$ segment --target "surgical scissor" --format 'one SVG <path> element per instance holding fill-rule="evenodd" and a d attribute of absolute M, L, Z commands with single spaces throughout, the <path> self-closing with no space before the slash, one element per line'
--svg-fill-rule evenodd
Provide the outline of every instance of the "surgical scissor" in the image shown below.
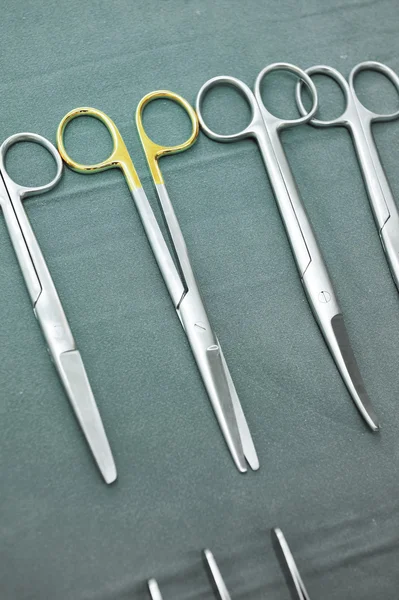
<path fill-rule="evenodd" d="M 67 165 L 76 171 L 84 173 L 92 173 L 111 168 L 120 168 L 126 179 L 154 255 L 182 325 L 186 334 L 218 421 L 236 466 L 242 472 L 247 471 L 247 462 L 254 471 L 260 467 L 250 432 L 219 342 L 211 326 L 193 273 L 183 235 L 166 189 L 158 163 L 159 158 L 165 155 L 180 152 L 192 146 L 198 136 L 199 126 L 195 111 L 183 98 L 172 92 L 161 90 L 146 95 L 139 103 L 136 114 L 137 127 L 156 189 L 176 260 L 171 254 L 122 138 L 114 122 L 101 111 L 91 108 L 79 108 L 71 111 L 62 120 L 58 129 L 57 138 L 59 151 Z M 83 115 L 94 117 L 105 123 L 113 139 L 113 151 L 108 159 L 95 165 L 83 165 L 75 162 L 68 155 L 65 149 L 63 138 L 65 127 L 73 119 Z M 167 147 L 156 144 L 146 135 L 142 123 L 142 115 L 145 105 L 158 98 L 165 98 L 176 102 L 184 108 L 190 117 L 192 128 L 192 133 L 187 141 L 179 145 Z"/>
<path fill-rule="evenodd" d="M 278 528 L 274 528 L 271 533 L 278 543 L 282 554 L 283 562 L 283 567 L 289 576 L 291 582 L 295 589 L 298 600 L 310 600 L 310 599 L 294 559 L 282 530 Z M 211 582 L 219 600 L 231 600 L 231 596 L 226 585 L 215 558 L 211 550 L 206 549 L 202 552 Z M 155 579 L 149 579 L 147 583 L 149 592 L 152 600 L 163 600 L 162 595 L 157 582 Z"/>
<path fill-rule="evenodd" d="M 316 127 L 342 126 L 347 128 L 351 135 L 380 238 L 393 279 L 399 291 L 399 212 L 381 162 L 372 132 L 372 124 L 376 122 L 390 121 L 399 117 L 399 110 L 389 114 L 376 114 L 364 106 L 357 96 L 354 84 L 355 78 L 361 71 L 370 70 L 380 72 L 390 80 L 399 94 L 399 78 L 395 72 L 387 66 L 381 63 L 372 61 L 366 61 L 355 66 L 350 73 L 348 82 L 337 70 L 324 65 L 311 67 L 305 71 L 309 75 L 324 75 L 333 79 L 340 87 L 344 95 L 345 103 L 344 112 L 337 118 L 325 121 L 315 118 L 311 119 L 310 124 Z M 302 114 L 306 113 L 302 100 L 300 83 L 299 81 L 296 90 L 296 97 L 299 110 Z"/>
<path fill-rule="evenodd" d="M 0 203 L 10 237 L 29 293 L 33 306 L 34 313 L 41 327 L 51 357 L 98 467 L 107 483 L 113 482 L 117 475 L 114 461 L 99 412 L 90 385 L 81 356 L 77 348 L 55 287 L 22 203 L 25 198 L 43 193 L 54 188 L 61 178 L 63 165 L 61 158 L 55 147 L 44 137 L 31 133 L 20 133 L 7 138 L 0 147 Z M 14 182 L 8 174 L 5 165 L 5 158 L 10 146 L 20 142 L 32 142 L 43 146 L 54 158 L 57 168 L 56 175 L 50 183 L 36 187 L 25 187 Z"/>
<path fill-rule="evenodd" d="M 275 63 L 263 69 L 256 78 L 254 92 L 242 81 L 233 77 L 221 76 L 210 79 L 201 88 L 196 99 L 196 107 L 201 127 L 208 137 L 219 142 L 235 142 L 251 136 L 257 141 L 274 193 L 303 285 L 310 305 L 339 371 L 353 400 L 362 416 L 372 430 L 378 430 L 379 426 L 370 401 L 364 386 L 349 339 L 340 308 L 329 275 L 287 159 L 279 135 L 281 130 L 308 122 L 315 115 L 318 105 L 316 89 L 313 82 L 307 74 L 296 66 L 285 63 Z M 299 118 L 286 120 L 275 117 L 265 108 L 261 94 L 261 85 L 266 75 L 273 71 L 282 69 L 291 72 L 299 77 L 307 86 L 313 96 L 313 104 L 310 112 Z M 206 125 L 202 112 L 202 107 L 205 96 L 210 89 L 222 85 L 227 85 L 238 89 L 251 107 L 251 119 L 249 125 L 240 132 L 229 135 L 222 135 L 215 132 Z"/>

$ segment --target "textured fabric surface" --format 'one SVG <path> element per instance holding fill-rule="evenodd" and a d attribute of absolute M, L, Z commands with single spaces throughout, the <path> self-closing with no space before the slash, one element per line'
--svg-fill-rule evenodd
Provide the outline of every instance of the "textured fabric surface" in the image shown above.
<path fill-rule="evenodd" d="M 156 576 L 166 600 L 213 597 L 199 553 L 204 546 L 212 548 L 234 599 L 291 598 L 268 532 L 276 524 L 285 532 L 311 597 L 326 600 L 390 600 L 398 597 L 398 494 L 399 436 L 398 385 L 399 301 L 377 234 L 349 133 L 343 129 L 317 130 L 305 125 L 283 133 L 284 146 L 336 288 L 359 365 L 382 427 L 380 435 L 367 431 L 339 376 L 306 301 L 258 149 L 252 140 L 221 146 L 202 135 L 191 151 L 163 160 L 162 168 L 209 314 L 221 342 L 259 453 L 261 471 L 239 475 L 225 446 L 187 342 L 154 259 L 122 175 L 114 170 L 87 177 L 67 170 L 60 185 L 50 193 L 27 200 L 25 206 L 60 295 L 89 376 L 116 459 L 119 476 L 117 483 L 107 488 L 97 472 L 45 348 L 4 223 L 0 218 L 0 384 L 0 596 L 2 600 L 121 600 L 147 598 L 145 579 Z M 261 67 L 282 60 L 305 68 L 318 63 L 334 66 L 347 76 L 353 65 L 367 59 L 380 60 L 399 72 L 398 7 L 396 0 L 323 2 L 319 1 L 131 1 L 3 2 L 1 13 L 1 139 L 20 131 L 35 131 L 54 141 L 57 125 L 67 110 L 86 105 L 102 109 L 117 122 L 149 197 L 156 199 L 134 123 L 134 111 L 141 96 L 157 88 L 171 89 L 193 102 L 203 81 L 217 75 L 232 74 L 252 86 Z M 90 161 L 105 157 L 111 143 L 99 124 L 83 119 L 69 126 L 67 147 L 77 159 Z M 29 145 L 11 150 L 7 166 L 21 183 L 47 181 L 52 170 L 51 160 L 41 149 Z M 155 138 L 167 143 L 183 140 L 188 131 L 187 118 L 162 101 L 148 107 L 144 124 Z M 399 196 L 398 144 L 399 122 L 375 125 L 374 133 L 393 192 Z M 232 92 L 215 93 L 206 105 L 210 120 L 228 130 L 244 122 L 249 110 Z M 272 76 L 264 97 L 284 114 L 295 109 L 291 82 Z M 358 87 L 382 110 L 397 102 L 381 77 L 364 74 Z M 317 80 L 327 110 L 341 106 L 335 87 Z"/>

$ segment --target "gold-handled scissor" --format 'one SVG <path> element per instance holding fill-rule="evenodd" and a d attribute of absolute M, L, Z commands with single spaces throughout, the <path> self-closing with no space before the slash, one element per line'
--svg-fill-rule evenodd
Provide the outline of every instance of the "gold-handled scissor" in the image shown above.
<path fill-rule="evenodd" d="M 242 472 L 247 471 L 247 462 L 253 470 L 260 468 L 256 452 L 248 426 L 218 340 L 212 329 L 205 310 L 191 266 L 185 242 L 175 213 L 165 186 L 158 162 L 160 157 L 183 151 L 191 147 L 197 139 L 199 131 L 198 119 L 195 111 L 187 101 L 175 93 L 163 90 L 150 93 L 141 100 L 136 110 L 136 122 L 139 134 L 156 189 L 165 221 L 171 240 L 176 260 L 172 257 L 124 142 L 114 122 L 101 111 L 91 108 L 78 108 L 70 112 L 62 119 L 57 132 L 58 149 L 66 164 L 74 170 L 83 173 L 92 173 L 111 168 L 120 168 L 126 179 L 156 260 L 186 334 L 220 426 L 237 468 Z M 84 115 L 96 118 L 104 123 L 111 135 L 113 142 L 113 149 L 108 159 L 102 162 L 92 165 L 79 164 L 69 157 L 65 149 L 63 138 L 66 126 L 72 119 Z M 142 121 L 143 110 L 148 103 L 159 98 L 173 100 L 181 105 L 188 114 L 192 125 L 191 135 L 186 142 L 173 146 L 162 146 L 153 142 L 145 132 Z"/>

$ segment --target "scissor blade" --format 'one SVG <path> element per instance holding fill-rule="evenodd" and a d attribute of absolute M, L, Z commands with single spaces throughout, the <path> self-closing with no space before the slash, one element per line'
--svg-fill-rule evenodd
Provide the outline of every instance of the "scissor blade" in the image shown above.
<path fill-rule="evenodd" d="M 240 402 L 229 370 L 220 344 L 219 345 L 221 358 L 224 370 L 234 407 L 235 412 L 243 449 L 245 457 L 252 470 L 259 470 L 259 461 L 252 437 Z"/>
<path fill-rule="evenodd" d="M 208 383 L 208 392 L 211 398 L 215 398 L 213 405 L 215 412 L 234 460 L 238 469 L 242 472 L 247 472 L 241 437 L 236 416 L 236 412 L 221 358 L 220 345 L 211 345 L 206 350 L 206 356 L 209 368 L 209 373 L 215 393 L 213 395 Z"/>
<path fill-rule="evenodd" d="M 177 312 L 187 337 L 214 411 L 228 447 L 235 463 L 240 472 L 247 472 L 247 467 L 234 405 L 222 360 L 220 347 L 217 339 L 213 332 L 205 311 L 201 298 L 197 289 L 193 287 L 186 294 L 177 308 Z"/>
<path fill-rule="evenodd" d="M 278 541 L 291 577 L 298 595 L 299 600 L 310 600 L 310 599 L 300 575 L 293 556 L 283 533 L 280 528 L 274 528 L 273 531 Z"/>
<path fill-rule="evenodd" d="M 215 559 L 212 553 L 209 549 L 205 549 L 203 553 L 205 558 L 211 580 L 217 593 L 220 600 L 231 600 L 231 598 L 223 579 Z"/>
<path fill-rule="evenodd" d="M 80 354 L 78 350 L 72 350 L 60 354 L 55 361 L 56 367 L 63 382 L 71 404 L 91 450 L 94 458 L 105 481 L 109 484 L 116 480 L 117 474 L 113 457 L 103 425 Z"/>
<path fill-rule="evenodd" d="M 346 327 L 344 321 L 343 316 L 340 312 L 331 319 L 331 334 L 330 348 L 344 380 L 360 413 L 371 429 L 375 431 L 379 429 L 379 424 L 370 400 L 366 391 L 350 342 Z"/>
<path fill-rule="evenodd" d="M 152 599 L 153 600 L 163 600 L 159 587 L 156 580 L 154 579 L 150 579 L 147 583 L 150 595 Z"/>
<path fill-rule="evenodd" d="M 244 454 L 243 444 L 245 444 L 250 457 L 249 464 L 254 464 L 256 469 L 257 460 L 252 441 L 248 442 L 249 431 L 235 390 L 218 342 L 212 330 L 202 301 L 191 265 L 184 238 L 166 188 L 164 184 L 157 184 L 156 188 L 178 267 L 173 270 L 174 278 L 179 277 L 179 285 L 170 285 L 172 268 L 163 271 L 160 262 L 157 258 L 159 264 L 179 317 L 187 336 L 220 426 L 237 467 L 242 473 L 247 470 Z"/>
<path fill-rule="evenodd" d="M 303 275 L 302 280 L 310 305 L 343 380 L 355 404 L 363 418 L 371 429 L 375 431 L 379 429 L 378 422 L 363 382 L 350 342 L 341 311 L 330 279 L 324 263 L 319 252 L 314 249 L 314 255 L 311 262 Z"/>

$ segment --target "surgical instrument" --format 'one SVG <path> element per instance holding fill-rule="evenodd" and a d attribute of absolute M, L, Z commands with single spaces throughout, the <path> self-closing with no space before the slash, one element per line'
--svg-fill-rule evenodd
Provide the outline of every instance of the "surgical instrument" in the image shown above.
<path fill-rule="evenodd" d="M 146 95 L 139 103 L 136 114 L 137 127 L 157 192 L 176 260 L 171 254 L 122 138 L 114 122 L 104 112 L 91 108 L 78 108 L 71 111 L 62 119 L 57 132 L 57 140 L 60 153 L 67 165 L 77 172 L 92 173 L 111 168 L 120 168 L 126 179 L 154 255 L 190 345 L 221 429 L 234 461 L 240 472 L 247 472 L 247 462 L 253 470 L 259 469 L 259 462 L 249 429 L 219 342 L 210 325 L 191 266 L 185 242 L 163 180 L 158 161 L 161 156 L 180 152 L 192 146 L 198 135 L 199 128 L 196 114 L 187 101 L 175 93 L 161 90 Z M 66 125 L 73 119 L 83 115 L 94 117 L 103 122 L 111 134 L 113 141 L 113 149 L 109 158 L 102 162 L 94 165 L 83 165 L 75 162 L 68 155 L 65 149 L 63 138 Z M 142 123 L 142 111 L 149 102 L 159 98 L 169 99 L 181 105 L 188 113 L 192 126 L 192 133 L 185 143 L 174 146 L 161 146 L 155 143 L 146 135 Z"/>
<path fill-rule="evenodd" d="M 102 476 L 107 483 L 113 482 L 117 476 L 115 464 L 102 422 L 84 366 L 81 356 L 77 348 L 55 287 L 22 203 L 25 198 L 43 193 L 54 188 L 61 178 L 63 165 L 61 158 L 55 147 L 44 137 L 31 133 L 20 133 L 7 138 L 0 147 L 0 203 L 10 237 L 29 293 L 35 314 L 44 335 L 50 355 L 64 387 L 66 393 Z M 56 163 L 57 171 L 52 181 L 44 186 L 28 187 L 15 183 L 8 174 L 5 165 L 5 158 L 10 147 L 20 142 L 32 142 L 43 146 L 52 156 Z"/>
<path fill-rule="evenodd" d="M 210 79 L 201 88 L 197 96 L 196 107 L 198 116 L 202 129 L 209 138 L 221 142 L 232 142 L 252 137 L 257 141 L 274 193 L 303 285 L 310 305 L 339 371 L 356 406 L 369 427 L 374 431 L 379 430 L 379 425 L 363 383 L 349 339 L 341 310 L 311 224 L 302 201 L 280 139 L 280 132 L 284 129 L 308 122 L 316 113 L 318 102 L 316 89 L 310 77 L 302 69 L 287 63 L 275 63 L 263 69 L 256 78 L 254 92 L 242 81 L 233 77 L 221 76 Z M 313 96 L 313 104 L 310 112 L 299 118 L 287 120 L 276 117 L 267 110 L 263 102 L 261 86 L 265 76 L 276 70 L 285 70 L 298 76 L 307 86 Z M 204 98 L 211 88 L 228 85 L 238 89 L 251 108 L 251 119 L 249 125 L 238 133 L 227 135 L 217 134 L 206 125 L 202 112 Z"/>

